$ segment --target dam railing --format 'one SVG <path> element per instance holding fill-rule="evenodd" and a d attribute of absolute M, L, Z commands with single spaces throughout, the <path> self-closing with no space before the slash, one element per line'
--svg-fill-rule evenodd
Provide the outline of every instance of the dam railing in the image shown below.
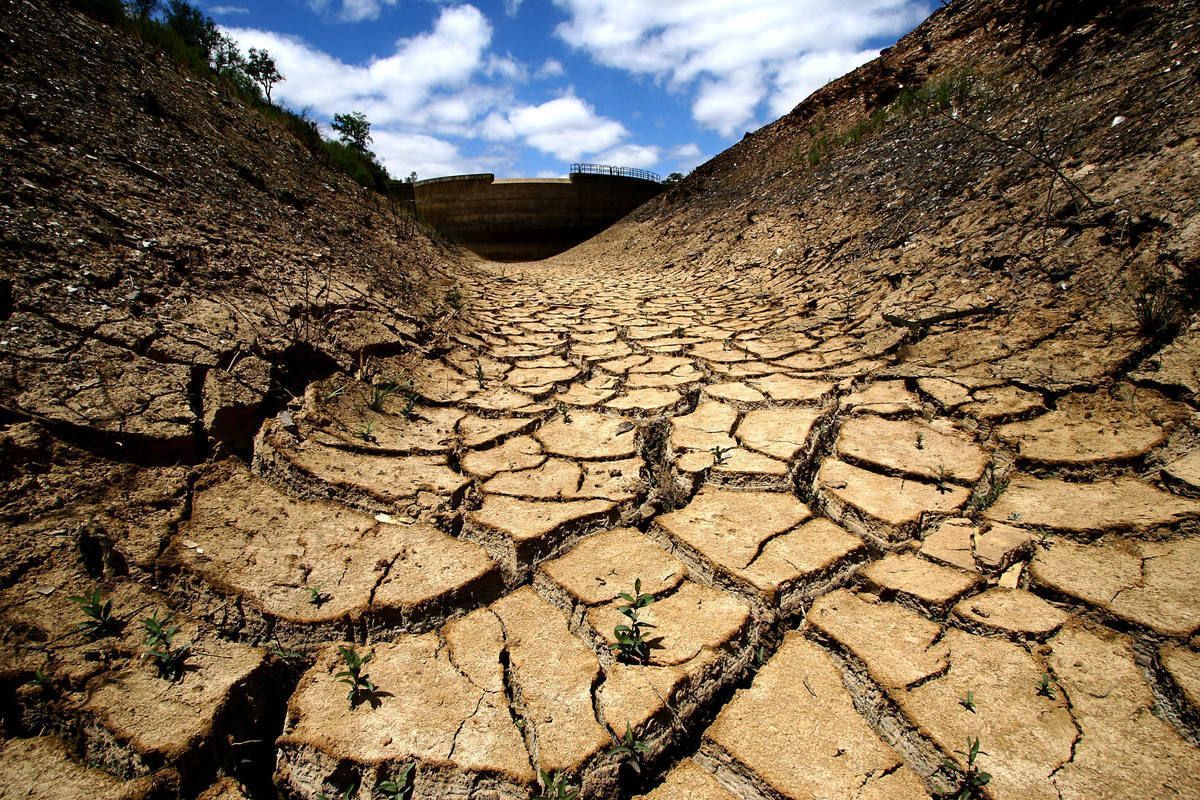
<path fill-rule="evenodd" d="M 570 169 L 570 174 L 583 174 L 606 175 L 639 179 L 661 183 L 661 176 L 653 172 L 642 169 L 585 163 L 573 163 Z"/>

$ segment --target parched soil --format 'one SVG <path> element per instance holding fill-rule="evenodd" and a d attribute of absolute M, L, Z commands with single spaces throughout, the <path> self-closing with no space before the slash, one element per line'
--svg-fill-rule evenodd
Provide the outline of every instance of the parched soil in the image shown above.
<path fill-rule="evenodd" d="M 1200 797 L 1200 336 L 1193 297 L 1200 245 L 1196 93 L 1200 11 L 1192 1 L 1031 12 L 1023 4 L 953 3 L 875 62 L 823 90 L 600 237 L 546 263 L 492 264 L 388 227 L 373 201 L 326 172 L 334 221 L 378 220 L 366 242 L 331 228 L 330 273 L 356 300 L 285 318 L 317 327 L 270 334 L 271 302 L 249 282 L 178 277 L 161 301 L 238 309 L 224 329 L 199 312 L 135 314 L 110 295 L 161 253 L 148 247 L 105 289 L 60 253 L 14 233 L 47 191 L 28 180 L 5 195 L 5 250 L 26 260 L 9 269 L 0 447 L 4 485 L 0 570 L 0 797 L 374 798 L 382 796 L 529 800 L 559 781 L 589 798 L 740 800 L 946 798 L 986 772 L 972 797 L 999 800 Z M 950 69 L 977 76 L 955 109 L 893 118 L 807 157 L 813 137 L 846 130 Z M 46 159 L 61 128 L 28 122 L 36 59 L 23 52 L 4 61 L 6 99 L 32 132 L 5 135 Z M 356 272 L 356 245 L 409 265 L 425 257 L 421 309 L 406 310 L 397 290 Z M 178 675 L 160 673 L 142 622 L 154 613 L 178 626 L 171 648 L 190 646 Z M 1152 292 L 1158 275 L 1178 317 L 1169 333 L 1149 331 L 1132 310 Z M 144 61 L 145 53 L 94 22 L 66 13 L 63 36 L 100 37 Z M 193 87 L 177 90 L 193 116 L 248 115 Z M 113 604 L 113 625 L 88 632 L 79 598 L 97 589 Z M 25 4 L 1 17 L 7 37 L 54 12 Z M 265 200 L 260 252 L 290 240 Z M 269 168 L 280 178 L 323 168 L 298 152 Z M 638 592 L 645 651 L 621 637 Z M 93 195 L 64 192 L 50 207 L 67 213 Z M 346 673 L 353 654 L 367 659 L 356 691 Z M 432 302 L 446 275 L 455 280 L 454 302 Z M 183 80 L 151 60 L 146 81 Z M 196 136 L 174 125 L 154 133 L 169 142 Z M 6 178 L 42 168 L 6 160 Z"/>

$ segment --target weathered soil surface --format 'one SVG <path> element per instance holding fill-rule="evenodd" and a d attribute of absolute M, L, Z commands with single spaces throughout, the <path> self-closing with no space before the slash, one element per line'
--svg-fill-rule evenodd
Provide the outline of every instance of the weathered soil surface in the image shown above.
<path fill-rule="evenodd" d="M 600 237 L 547 263 L 483 264 L 429 237 L 325 167 L 285 130 L 104 25 L 49 3 L 4 2 L 0 22 L 2 172 L 0 319 L 0 798 L 534 798 L 559 781 L 589 798 L 982 798 L 1200 798 L 1200 261 L 1200 9 L 1195 2 L 999 3 L 953 2 L 890 50 L 728 151 Z M 173 651 L 190 644 L 177 675 L 159 673 L 141 621 L 155 614 L 174 620 Z M 654 599 L 639 611 L 647 650 L 623 654 L 616 631 L 636 590 Z M 113 623 L 89 632 L 79 598 L 99 589 Z M 358 693 L 343 682 L 347 651 L 369 658 Z"/>

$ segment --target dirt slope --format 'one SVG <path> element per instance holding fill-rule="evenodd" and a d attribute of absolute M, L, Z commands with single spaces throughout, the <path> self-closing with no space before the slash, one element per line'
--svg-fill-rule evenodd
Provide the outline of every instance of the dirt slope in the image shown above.
<path fill-rule="evenodd" d="M 4 273 L 0 448 L 0 797 L 531 798 L 772 799 L 1197 797 L 1200 793 L 1200 550 L 1200 357 L 1195 295 L 1200 218 L 1195 105 L 1200 8 L 1194 3 L 1043 3 L 953 2 L 888 52 L 697 170 L 685 183 L 595 239 L 548 262 L 520 265 L 471 262 L 397 225 L 387 209 L 316 164 L 291 137 L 88 19 L 25 1 L 3 7 Z"/>

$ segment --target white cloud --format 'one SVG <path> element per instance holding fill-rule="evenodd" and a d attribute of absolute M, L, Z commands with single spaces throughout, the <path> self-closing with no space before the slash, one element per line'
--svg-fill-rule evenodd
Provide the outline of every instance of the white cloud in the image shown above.
<path fill-rule="evenodd" d="M 280 101 L 297 108 L 311 108 L 326 116 L 352 110 L 363 111 L 374 125 L 384 126 L 395 123 L 433 127 L 461 125 L 493 105 L 502 89 L 471 82 L 472 77 L 489 66 L 486 56 L 492 30 L 486 18 L 471 5 L 443 9 L 431 31 L 398 41 L 394 54 L 359 65 L 347 64 L 311 46 L 299 38 L 262 30 L 231 28 L 226 31 L 244 47 L 265 48 L 271 52 L 286 79 L 275 91 Z"/>
<path fill-rule="evenodd" d="M 247 7 L 223 5 L 218 6 L 214 6 L 208 9 L 211 14 L 219 16 L 232 15 L 242 15 L 250 13 Z"/>
<path fill-rule="evenodd" d="M 505 11 L 508 16 L 512 17 L 516 16 L 522 4 L 522 0 L 504 0 Z"/>
<path fill-rule="evenodd" d="M 614 147 L 627 136 L 628 132 L 620 122 L 598 115 L 591 106 L 572 94 L 567 94 L 553 100 L 537 105 L 520 106 L 505 113 L 495 112 L 484 121 L 482 132 L 486 138 L 507 141 L 518 139 L 535 148 L 565 161 L 570 161 Z"/>
<path fill-rule="evenodd" d="M 779 116 L 788 113 L 808 95 L 830 81 L 869 61 L 879 54 L 876 50 L 845 51 L 840 50 L 810 53 L 783 66 L 775 76 L 775 89 L 769 104 L 772 115 Z"/>
<path fill-rule="evenodd" d="M 358 22 L 377 19 L 380 15 L 383 6 L 395 6 L 398 0 L 341 0 L 340 5 L 330 0 L 308 0 L 309 7 L 321 14 L 330 13 L 336 4 L 338 10 L 333 14 L 339 21 L 348 22 Z"/>
<path fill-rule="evenodd" d="M 618 166 L 648 169 L 658 164 L 661 156 L 661 149 L 655 146 L 646 146 L 631 143 L 615 147 L 597 156 L 597 162 Z"/>
<path fill-rule="evenodd" d="M 544 61 L 535 74 L 537 78 L 545 79 L 559 77 L 565 75 L 565 69 L 562 63 L 556 59 L 549 58 Z"/>
<path fill-rule="evenodd" d="M 487 74 L 494 77 L 498 76 L 514 82 L 522 82 L 527 79 L 528 73 L 525 67 L 509 54 L 498 56 L 494 54 L 488 57 L 487 68 Z"/>
<path fill-rule="evenodd" d="M 679 160 L 685 160 L 699 158 L 701 154 L 699 146 L 694 143 L 687 143 L 675 147 L 670 150 L 669 154 L 671 158 Z"/>
<path fill-rule="evenodd" d="M 567 43 L 588 53 L 598 63 L 653 77 L 673 90 L 691 93 L 693 118 L 726 136 L 755 121 L 764 105 L 775 115 L 784 112 L 840 69 L 854 67 L 872 54 L 865 46 L 872 40 L 897 36 L 915 25 L 931 11 L 931 0 L 645 0 L 553 0 L 569 17 L 556 30 Z"/>
<path fill-rule="evenodd" d="M 419 179 L 454 174 L 492 171 L 498 167 L 495 163 L 486 164 L 481 161 L 465 157 L 454 144 L 434 137 L 417 133 L 402 133 L 385 131 L 373 131 L 373 148 L 377 155 L 396 179 L 405 178 L 412 170 L 418 173 Z"/>

